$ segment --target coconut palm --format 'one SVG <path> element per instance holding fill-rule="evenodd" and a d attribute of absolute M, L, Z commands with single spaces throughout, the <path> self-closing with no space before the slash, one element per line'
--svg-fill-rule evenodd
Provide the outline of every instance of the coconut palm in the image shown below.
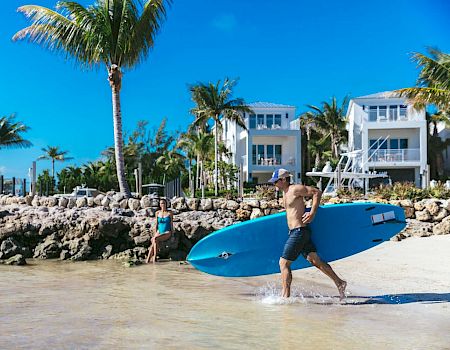
<path fill-rule="evenodd" d="M 123 152 L 122 119 L 120 99 L 120 93 L 122 85 L 122 69 L 132 68 L 145 59 L 149 51 L 154 45 L 155 36 L 166 16 L 166 4 L 171 0 L 148 0 L 142 3 L 136 0 L 97 0 L 93 5 L 85 7 L 76 2 L 68 1 L 59 1 L 55 11 L 41 6 L 33 5 L 22 6 L 17 9 L 31 19 L 32 24 L 16 33 L 12 39 L 17 40 L 28 38 L 30 42 L 37 43 L 52 51 L 61 52 L 75 59 L 81 66 L 90 68 L 96 66 L 105 65 L 108 73 L 108 78 L 112 93 L 112 101 L 116 168 L 120 191 L 130 198 L 131 194 L 125 176 L 125 172 Z"/>
<path fill-rule="evenodd" d="M 38 157 L 37 160 L 51 160 L 52 164 L 52 171 L 51 175 L 54 182 L 55 174 L 55 162 L 58 161 L 63 162 L 74 158 L 69 157 L 66 157 L 66 154 L 69 152 L 60 150 L 58 146 L 54 147 L 52 146 L 48 146 L 45 148 L 41 148 L 44 153 L 44 154 Z"/>
<path fill-rule="evenodd" d="M 246 130 L 246 126 L 242 117 L 244 113 L 252 113 L 252 110 L 247 106 L 242 98 L 232 99 L 232 95 L 233 89 L 236 84 L 236 80 L 225 79 L 222 86 L 220 80 L 216 84 L 210 83 L 206 84 L 200 83 L 191 87 L 192 98 L 196 105 L 191 111 L 196 117 L 194 125 L 204 126 L 211 118 L 214 122 L 215 144 L 214 160 L 215 166 L 215 195 L 218 196 L 218 168 L 217 164 L 218 160 L 218 131 L 221 126 L 221 120 L 226 119 L 234 122 Z"/>
<path fill-rule="evenodd" d="M 326 102 L 322 102 L 322 106 L 318 107 L 313 105 L 308 105 L 314 117 L 314 124 L 322 135 L 328 138 L 329 137 L 331 141 L 331 150 L 332 154 L 335 158 L 339 158 L 339 147 L 344 141 L 345 143 L 347 137 L 345 112 L 349 101 L 348 97 L 344 98 L 342 103 L 339 107 L 335 97 L 332 97 L 331 103 Z"/>
<path fill-rule="evenodd" d="M 199 130 L 198 132 L 189 132 L 183 135 L 179 141 L 177 145 L 179 148 L 186 149 L 188 146 L 190 152 L 194 153 L 196 155 L 196 159 L 197 179 L 200 180 L 200 185 L 202 188 L 202 195 L 204 198 L 204 185 L 205 181 L 203 165 L 204 160 L 212 158 L 214 150 L 214 137 L 213 135 Z"/>
<path fill-rule="evenodd" d="M 166 177 L 173 178 L 177 177 L 181 173 L 184 168 L 184 164 L 185 158 L 182 154 L 178 153 L 176 150 L 172 150 L 166 152 L 161 156 L 157 159 L 156 163 L 163 167 L 164 173 L 164 178 L 163 183 L 165 183 Z"/>
<path fill-rule="evenodd" d="M 450 112 L 450 54 L 444 53 L 436 49 L 430 48 L 428 50 L 429 56 L 419 53 L 414 53 L 412 58 L 421 70 L 418 77 L 415 87 L 405 88 L 394 91 L 394 93 L 411 100 L 417 109 L 424 109 L 426 105 L 433 104 L 439 109 L 445 112 Z"/>
<path fill-rule="evenodd" d="M 24 139 L 21 134 L 28 131 L 29 127 L 20 122 L 15 122 L 15 115 L 11 115 L 7 116 L 0 117 L 0 148 L 24 148 L 31 147 L 32 143 Z"/>

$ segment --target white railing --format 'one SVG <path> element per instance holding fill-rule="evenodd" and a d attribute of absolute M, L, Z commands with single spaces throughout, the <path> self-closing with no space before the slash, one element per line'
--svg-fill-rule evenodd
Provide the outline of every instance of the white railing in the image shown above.
<path fill-rule="evenodd" d="M 270 166 L 274 167 L 291 166 L 295 166 L 295 159 L 293 156 L 287 155 L 289 156 L 282 156 L 284 157 L 279 156 L 273 157 L 261 157 L 257 159 L 255 163 L 253 163 L 253 159 L 250 159 L 250 164 L 254 167 L 265 167 Z M 242 163 L 244 167 L 247 167 L 249 160 L 247 156 L 242 156 Z"/>
<path fill-rule="evenodd" d="M 401 162 L 416 161 L 420 161 L 420 149 L 380 149 L 375 151 L 369 151 L 369 162 Z"/>
<path fill-rule="evenodd" d="M 289 125 L 288 127 L 284 127 L 277 124 L 274 124 L 270 126 L 268 126 L 265 124 L 259 124 L 254 128 L 251 127 L 248 129 L 253 130 L 297 130 L 299 129 L 292 125 Z"/>

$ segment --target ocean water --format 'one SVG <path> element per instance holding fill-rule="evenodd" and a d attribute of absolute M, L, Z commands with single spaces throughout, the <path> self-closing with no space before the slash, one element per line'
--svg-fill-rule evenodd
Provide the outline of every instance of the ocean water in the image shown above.
<path fill-rule="evenodd" d="M 186 264 L 163 262 L 153 265 L 143 265 L 130 268 L 116 261 L 70 262 L 30 260 L 27 266 L 0 266 L 0 349 L 249 349 L 399 349 L 450 349 L 450 310 L 448 296 L 402 295 L 381 295 L 367 291 L 354 291 L 349 283 L 347 300 L 340 302 L 337 293 L 325 276 L 318 281 L 304 281 L 300 270 L 294 273 L 292 297 L 288 299 L 281 298 L 279 275 L 252 278 L 230 279 L 206 275 Z"/>

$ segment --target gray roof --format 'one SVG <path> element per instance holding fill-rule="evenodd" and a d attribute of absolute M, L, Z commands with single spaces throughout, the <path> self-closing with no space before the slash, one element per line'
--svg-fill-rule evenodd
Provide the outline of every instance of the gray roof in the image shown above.
<path fill-rule="evenodd" d="M 396 98 L 401 98 L 392 91 L 383 91 L 385 92 L 380 92 L 363 96 L 360 96 L 353 99 L 377 99 Z"/>
<path fill-rule="evenodd" d="M 295 106 L 279 104 L 267 102 L 254 102 L 248 104 L 248 107 L 253 108 L 295 108 Z"/>

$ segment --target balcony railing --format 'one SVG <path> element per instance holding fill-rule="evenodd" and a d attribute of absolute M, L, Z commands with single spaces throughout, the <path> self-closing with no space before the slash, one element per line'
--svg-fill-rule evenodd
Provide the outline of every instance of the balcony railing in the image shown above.
<path fill-rule="evenodd" d="M 265 124 L 259 124 L 255 126 L 257 127 L 251 127 L 248 129 L 253 130 L 297 130 L 299 129 L 295 126 L 289 125 L 291 126 L 285 127 L 281 126 L 277 124 L 272 124 L 274 125 L 269 126 Z"/>
<path fill-rule="evenodd" d="M 265 157 L 267 158 L 262 157 L 253 162 L 253 159 L 250 160 L 252 166 L 260 166 L 264 167 L 271 166 L 275 167 L 286 166 L 295 166 L 295 158 L 292 156 L 286 156 L 284 157 L 279 156 L 275 157 Z M 248 157 L 246 156 L 242 156 L 242 163 L 244 167 L 247 167 L 248 163 Z"/>
<path fill-rule="evenodd" d="M 378 150 L 369 152 L 369 162 L 383 162 L 387 163 L 392 162 L 401 162 L 420 161 L 420 149 L 380 149 Z"/>

